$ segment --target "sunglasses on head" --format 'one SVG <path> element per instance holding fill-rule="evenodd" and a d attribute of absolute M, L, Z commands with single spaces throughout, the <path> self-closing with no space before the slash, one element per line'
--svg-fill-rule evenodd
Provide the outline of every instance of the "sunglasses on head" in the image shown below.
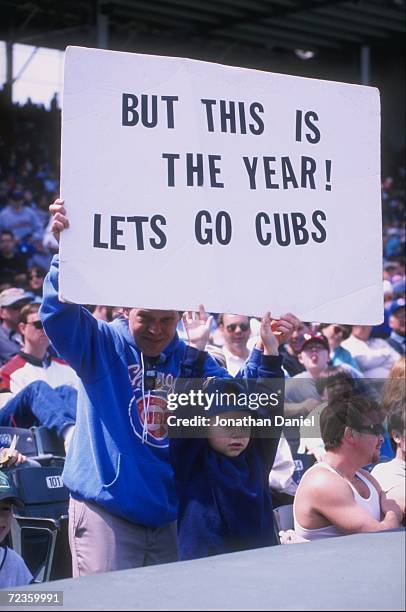
<path fill-rule="evenodd" d="M 384 436 L 386 432 L 384 427 L 381 423 L 377 423 L 375 424 L 367 425 L 358 427 L 356 430 L 360 433 L 368 433 L 377 436 Z"/>
<path fill-rule="evenodd" d="M 28 323 L 27 321 L 27 324 L 34 326 L 34 328 L 38 330 L 42 330 L 43 329 L 43 325 L 42 321 L 39 320 L 37 321 L 32 322 Z"/>
<path fill-rule="evenodd" d="M 245 332 L 246 331 L 250 328 L 249 323 L 236 323 L 238 324 L 233 323 L 232 324 L 228 324 L 226 327 L 228 332 L 232 333 L 236 331 L 237 327 L 239 327 L 241 331 Z"/>

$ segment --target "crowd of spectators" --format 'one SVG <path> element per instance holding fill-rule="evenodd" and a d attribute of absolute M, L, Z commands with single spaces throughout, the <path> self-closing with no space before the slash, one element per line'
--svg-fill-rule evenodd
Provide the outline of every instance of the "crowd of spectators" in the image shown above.
<path fill-rule="evenodd" d="M 289 542 L 362 531 L 362 512 L 356 511 L 356 519 L 343 522 L 337 518 L 340 505 L 335 498 L 335 513 L 328 511 L 324 497 L 323 507 L 315 506 L 309 498 L 309 482 L 316 477 L 337 490 L 337 482 L 347 496 L 341 512 L 353 509 L 353 499 L 340 481 L 344 478 L 361 498 L 373 490 L 376 482 L 372 476 L 357 476 L 353 482 L 340 462 L 343 449 L 355 460 L 358 469 L 380 459 L 375 447 L 369 453 L 354 446 L 350 433 L 339 430 L 339 440 L 331 440 L 331 407 L 355 393 L 367 397 L 373 404 L 374 423 L 357 424 L 352 405 L 344 415 L 350 419 L 354 432 L 370 428 L 370 433 L 378 437 L 380 450 L 387 467 L 373 470 L 387 495 L 395 487 L 398 514 L 389 501 L 381 502 L 381 512 L 389 517 L 380 523 L 379 502 L 365 529 L 375 531 L 396 526 L 404 513 L 404 499 L 399 492 L 405 468 L 404 398 L 405 312 L 405 239 L 404 216 L 405 194 L 405 167 L 400 167 L 382 181 L 383 246 L 382 275 L 385 317 L 380 326 L 349 326 L 344 323 L 299 322 L 278 349 L 286 382 L 285 415 L 315 418 L 317 425 L 326 406 L 330 405 L 329 420 L 324 416 L 325 424 L 310 433 L 297 425 L 286 428 L 278 446 L 269 479 L 273 500 L 284 499 L 292 502 L 298 488 L 295 460 L 297 455 L 308 454 L 315 463 L 326 461 L 330 467 L 321 474 L 314 470 L 300 483 L 295 510 L 298 535 L 284 540 Z M 28 103 L 25 107 L 14 107 L 3 114 L 0 136 L 0 425 L 29 426 L 44 423 L 70 442 L 75 419 L 77 391 L 80 386 L 75 372 L 59 355 L 46 336 L 38 314 L 44 280 L 58 246 L 51 230 L 52 219 L 48 211 L 49 204 L 58 197 L 60 112 L 55 106 L 49 111 Z M 234 376 L 243 368 L 261 338 L 261 322 L 246 316 L 225 313 L 214 316 L 207 350 L 215 362 Z M 123 316 L 123 309 L 89 304 L 87 308 L 97 320 L 110 322 Z M 187 340 L 189 331 L 179 322 L 178 335 Z M 376 420 L 378 411 L 386 428 L 378 429 Z M 306 500 L 306 506 L 297 507 L 300 499 Z M 365 406 L 360 413 L 366 418 Z"/>

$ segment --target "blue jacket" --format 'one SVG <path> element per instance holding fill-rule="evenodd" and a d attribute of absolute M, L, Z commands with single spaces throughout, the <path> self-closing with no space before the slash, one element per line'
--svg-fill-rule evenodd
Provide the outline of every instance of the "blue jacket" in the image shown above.
<path fill-rule="evenodd" d="M 176 335 L 153 366 L 157 374 L 155 390 L 149 398 L 147 393 L 142 394 L 143 369 L 140 351 L 129 331 L 126 319 L 121 318 L 110 324 L 97 320 L 82 306 L 60 302 L 58 298 L 58 274 L 59 258 L 55 255 L 44 283 L 43 299 L 40 314 L 46 332 L 59 354 L 74 368 L 83 383 L 78 395 L 77 417 L 74 437 L 66 461 L 63 478 L 73 497 L 98 504 L 111 513 L 135 523 L 153 527 L 163 526 L 177 518 L 177 499 L 172 468 L 169 462 L 167 431 L 164 417 L 166 393 L 173 390 L 176 376 L 192 376 L 197 362 L 206 376 L 230 376 L 211 357 L 188 346 Z M 147 427 L 143 427 L 142 418 L 148 405 Z"/>
<path fill-rule="evenodd" d="M 181 560 L 191 559 L 276 544 L 273 523 L 273 511 L 269 485 L 269 474 L 274 461 L 281 431 L 281 427 L 274 427 L 272 432 L 262 430 L 262 435 L 251 439 L 247 447 L 238 457 L 230 458 L 214 450 L 204 438 L 170 439 L 170 455 L 174 469 L 179 499 L 178 532 L 179 555 Z M 245 366 L 246 372 L 253 371 L 258 378 L 267 380 L 250 381 L 247 391 L 252 393 L 276 391 L 280 398 L 277 406 L 272 410 L 258 408 L 258 417 L 274 417 L 283 413 L 284 374 L 281 368 L 282 356 L 264 356 L 256 349 Z M 216 414 L 240 408 L 220 406 L 215 409 Z"/>

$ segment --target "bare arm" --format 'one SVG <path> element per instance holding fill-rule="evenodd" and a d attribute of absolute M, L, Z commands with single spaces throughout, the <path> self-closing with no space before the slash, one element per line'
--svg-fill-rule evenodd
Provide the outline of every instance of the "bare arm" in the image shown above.
<path fill-rule="evenodd" d="M 310 509 L 310 515 L 321 516 L 345 534 L 372 532 L 382 531 L 399 527 L 401 519 L 400 511 L 394 502 L 387 500 L 381 491 L 381 510 L 383 518 L 380 522 L 375 519 L 365 510 L 355 502 L 353 493 L 348 483 L 339 476 L 321 469 L 312 473 L 303 483 L 302 495 L 297 497 L 296 513 L 299 523 L 303 525 L 301 515 L 301 506 Z"/>
<path fill-rule="evenodd" d="M 388 500 L 392 500 L 395 504 L 396 503 L 402 513 L 404 518 L 405 514 L 406 500 L 405 487 L 400 484 L 393 487 L 386 492 L 386 496 Z"/>

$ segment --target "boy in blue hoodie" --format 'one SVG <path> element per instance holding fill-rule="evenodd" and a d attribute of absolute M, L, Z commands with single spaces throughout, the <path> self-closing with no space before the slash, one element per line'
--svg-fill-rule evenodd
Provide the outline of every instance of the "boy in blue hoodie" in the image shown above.
<path fill-rule="evenodd" d="M 276 544 L 273 526 L 273 512 L 268 480 L 275 456 L 280 434 L 280 427 L 271 427 L 267 424 L 261 428 L 254 426 L 256 436 L 249 425 L 244 424 L 244 416 L 273 419 L 277 415 L 282 415 L 284 376 L 281 368 L 282 359 L 278 354 L 278 343 L 272 331 L 270 319 L 268 315 L 261 322 L 261 338 L 264 348 L 257 373 L 260 380 L 244 385 L 238 380 L 210 380 L 204 392 L 218 395 L 224 393 L 235 397 L 235 402 L 222 404 L 214 402 L 207 413 L 210 418 L 206 439 L 196 438 L 170 439 L 170 453 L 175 475 L 179 500 L 178 524 L 179 554 L 183 560 Z M 254 411 L 249 408 L 241 409 L 240 397 L 255 392 L 276 393 L 279 400 L 274 408 Z"/>

